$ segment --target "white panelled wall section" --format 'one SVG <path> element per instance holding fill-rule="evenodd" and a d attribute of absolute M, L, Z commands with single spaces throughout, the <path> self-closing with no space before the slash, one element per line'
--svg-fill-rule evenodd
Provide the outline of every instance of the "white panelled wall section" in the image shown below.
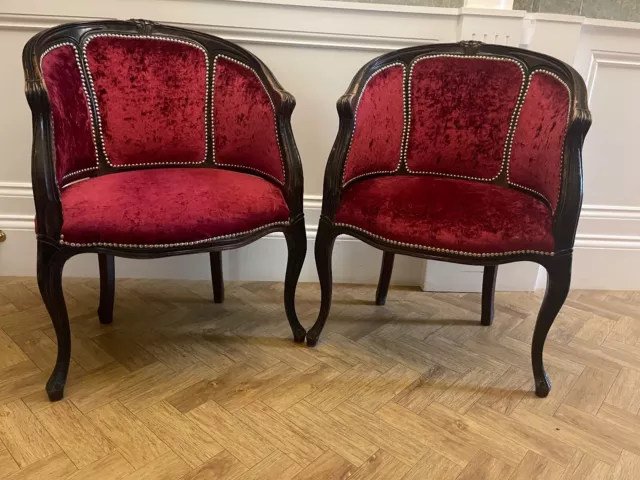
<path fill-rule="evenodd" d="M 335 103 L 363 63 L 389 50 L 420 44 L 471 39 L 522 47 L 545 52 L 574 65 L 587 81 L 594 123 L 586 141 L 584 156 L 584 204 L 575 253 L 573 288 L 640 289 L 640 162 L 638 158 L 640 135 L 640 24 L 507 10 L 474 8 L 437 8 L 305 0 L 140 0 L 88 2 L 77 0 L 3 0 L 0 4 L 0 227 L 8 236 L 0 246 L 0 275 L 35 275 L 36 243 L 33 231 L 34 210 L 30 179 L 31 117 L 24 95 L 21 56 L 24 43 L 38 31 L 61 23 L 112 18 L 143 18 L 203 31 L 237 42 L 260 56 L 297 100 L 292 124 L 303 162 L 305 181 L 305 208 L 309 250 L 300 281 L 316 281 L 313 246 L 320 210 L 324 167 L 339 125 Z M 481 268 L 404 258 L 397 258 L 392 280 L 394 284 L 419 285 L 426 290 L 480 291 Z M 223 254 L 226 280 L 284 280 L 287 247 L 281 234 L 273 234 L 250 246 Z M 350 237 L 339 237 L 334 248 L 334 281 L 376 283 L 382 253 Z M 158 260 L 117 260 L 117 277 L 209 278 L 208 262 L 200 255 Z M 531 290 L 545 286 L 544 270 L 531 263 L 499 267 L 498 290 Z M 68 262 L 65 275 L 97 275 L 97 255 L 79 255 Z M 511 2 L 489 1 L 497 7 L 509 8 Z"/>

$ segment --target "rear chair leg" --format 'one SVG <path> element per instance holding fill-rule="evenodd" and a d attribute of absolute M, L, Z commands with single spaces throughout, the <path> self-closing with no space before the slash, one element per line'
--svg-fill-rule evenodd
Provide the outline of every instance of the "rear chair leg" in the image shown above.
<path fill-rule="evenodd" d="M 114 255 L 98 254 L 100 277 L 100 301 L 98 309 L 98 316 L 101 324 L 111 324 L 113 320 L 114 299 L 115 291 L 115 270 Z"/>
<path fill-rule="evenodd" d="M 481 324 L 489 327 L 493 322 L 494 312 L 494 305 L 495 289 L 498 267 L 496 266 L 485 266 L 483 276 L 482 299 Z"/>
<path fill-rule="evenodd" d="M 221 252 L 210 252 L 210 265 L 212 280 L 213 295 L 214 303 L 221 304 L 224 300 L 224 285 L 222 263 L 221 256 Z"/>
<path fill-rule="evenodd" d="M 387 252 L 383 252 L 383 256 L 376 296 L 376 305 L 385 305 L 394 263 L 395 254 Z"/>

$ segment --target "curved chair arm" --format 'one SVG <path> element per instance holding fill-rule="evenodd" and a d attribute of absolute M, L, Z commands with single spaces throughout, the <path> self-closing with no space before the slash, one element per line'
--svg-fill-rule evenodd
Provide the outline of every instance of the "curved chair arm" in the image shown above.
<path fill-rule="evenodd" d="M 53 135 L 51 121 L 51 109 L 48 96 L 39 63 L 37 59 L 36 45 L 41 35 L 37 35 L 28 41 L 23 50 L 23 59 L 25 82 L 25 94 L 31 109 L 33 132 L 31 172 L 36 215 L 36 234 L 52 238 L 59 238 L 62 226 L 62 207 L 55 172 L 53 146 Z"/>
<path fill-rule="evenodd" d="M 304 185 L 302 164 L 291 126 L 291 117 L 296 105 L 295 97 L 283 88 L 269 68 L 257 57 L 247 51 L 243 52 L 252 59 L 275 108 L 279 138 L 286 175 L 285 182 L 283 189 L 292 220 L 303 213 L 303 191 Z"/>
<path fill-rule="evenodd" d="M 556 251 L 571 250 L 573 247 L 582 204 L 583 183 L 582 164 L 582 150 L 584 139 L 591 125 L 591 115 L 588 108 L 588 96 L 586 87 L 582 78 L 573 68 L 567 66 L 572 80 L 573 101 L 571 115 L 565 140 L 563 169 L 559 203 L 554 215 L 553 231 L 556 242 Z"/>
<path fill-rule="evenodd" d="M 338 100 L 336 105 L 339 118 L 339 129 L 328 159 L 325 171 L 323 188 L 322 215 L 333 220 L 340 203 L 343 188 L 342 179 L 345 164 L 349 150 L 350 142 L 355 126 L 354 120 L 358 101 L 366 85 L 366 80 L 370 74 L 378 68 L 382 63 L 387 63 L 381 61 L 385 55 L 377 58 L 364 65 L 357 73 L 345 93 Z"/>

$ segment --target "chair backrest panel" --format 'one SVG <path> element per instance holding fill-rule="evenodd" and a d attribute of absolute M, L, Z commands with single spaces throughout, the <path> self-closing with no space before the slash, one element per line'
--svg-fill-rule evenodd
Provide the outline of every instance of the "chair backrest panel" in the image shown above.
<path fill-rule="evenodd" d="M 256 71 L 248 65 L 224 55 L 217 55 L 214 62 L 213 107 L 214 162 L 219 165 L 231 166 L 263 173 L 281 183 L 285 181 L 283 164 L 278 139 L 277 123 L 274 105 Z"/>
<path fill-rule="evenodd" d="M 208 56 L 205 48 L 193 42 L 172 37 L 100 33 L 88 37 L 83 44 L 83 52 L 86 61 L 92 95 L 96 99 L 99 123 L 98 128 L 104 155 L 111 166 L 119 167 L 136 165 L 191 164 L 203 163 L 207 156 L 207 133 L 206 118 L 207 114 Z"/>
<path fill-rule="evenodd" d="M 343 174 L 343 184 L 363 176 L 378 173 L 390 173 L 396 171 L 401 163 L 401 156 L 404 133 L 404 88 L 405 68 L 403 64 L 393 63 L 379 69 L 369 77 L 357 103 L 355 118 L 355 125 Z"/>
<path fill-rule="evenodd" d="M 533 191 L 547 199 L 554 211 L 559 199 L 565 136 L 567 132 L 570 111 L 571 97 L 569 86 L 554 73 L 538 69 L 531 74 L 527 91 L 517 124 L 509 163 L 508 178 L 510 184 L 517 185 Z"/>
<path fill-rule="evenodd" d="M 86 85 L 83 80 L 78 52 L 75 46 L 69 43 L 60 43 L 52 46 L 45 51 L 40 60 L 41 68 L 50 103 L 54 142 L 54 149 L 56 161 L 56 177 L 58 184 L 62 184 L 66 179 L 78 174 L 98 169 L 98 165 L 92 129 L 91 111 L 88 105 Z"/>
<path fill-rule="evenodd" d="M 406 162 L 407 171 L 414 173 L 423 173 L 476 179 L 488 181 L 496 179 L 501 173 L 505 157 L 505 147 L 525 80 L 524 67 L 518 60 L 496 56 L 465 56 L 450 54 L 432 54 L 414 59 L 411 66 L 409 82 L 410 107 Z"/>
<path fill-rule="evenodd" d="M 56 179 L 60 187 L 86 177 L 105 174 L 121 169 L 173 166 L 204 166 L 246 170 L 265 177 L 281 186 L 285 186 L 288 167 L 284 160 L 281 143 L 288 132 L 279 132 L 279 113 L 291 100 L 268 69 L 251 53 L 232 43 L 207 34 L 138 20 L 93 22 L 63 25 L 41 32 L 26 45 L 23 60 L 27 79 L 45 87 L 51 114 L 49 121 Z M 39 105 L 31 107 L 38 113 Z"/>

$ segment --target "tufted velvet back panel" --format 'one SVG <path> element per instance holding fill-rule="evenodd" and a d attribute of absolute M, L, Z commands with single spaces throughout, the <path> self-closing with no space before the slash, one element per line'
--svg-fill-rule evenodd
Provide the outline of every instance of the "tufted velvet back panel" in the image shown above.
<path fill-rule="evenodd" d="M 204 48 L 194 43 L 165 37 L 150 37 L 116 34 L 96 34 L 84 43 L 83 49 L 88 66 L 90 88 L 97 101 L 99 123 L 98 128 L 102 141 L 101 146 L 109 164 L 118 167 L 148 164 L 194 164 L 205 162 L 207 147 L 207 130 L 206 126 L 208 58 Z"/>
<path fill-rule="evenodd" d="M 343 174 L 343 180 L 344 184 L 359 177 L 375 173 L 388 173 L 397 170 L 400 164 L 404 127 L 404 77 L 405 69 L 403 65 L 393 64 L 379 70 L 369 77 L 360 97 L 357 105 L 355 117 L 355 125 Z"/>
<path fill-rule="evenodd" d="M 215 60 L 215 73 L 213 91 L 214 159 L 216 164 L 235 167 L 263 173 L 282 184 L 285 178 L 283 163 L 280 152 L 275 112 L 274 106 L 257 73 L 250 66 L 219 54 Z"/>
<path fill-rule="evenodd" d="M 264 174 L 283 186 L 285 179 L 285 171 L 280 149 L 275 107 L 258 73 L 248 64 L 211 50 L 193 40 L 167 36 L 101 32 L 87 35 L 80 47 L 65 42 L 53 45 L 41 58 L 42 69 L 51 104 L 55 149 L 56 175 L 60 186 L 93 173 L 99 166 L 98 153 L 114 168 L 155 165 L 196 165 L 209 161 L 221 167 L 237 168 Z"/>
<path fill-rule="evenodd" d="M 564 144 L 570 108 L 570 95 L 568 86 L 553 73 L 540 70 L 532 73 L 515 132 L 508 173 L 509 183 L 534 191 L 548 200 L 554 211 L 557 206 L 560 190 Z"/>
<path fill-rule="evenodd" d="M 406 162 L 407 169 L 411 172 L 451 176 L 487 180 L 495 179 L 501 172 L 504 160 L 505 147 L 520 92 L 523 87 L 524 73 L 519 63 L 499 57 L 469 57 L 450 55 L 433 55 L 415 59 L 412 65 L 410 75 L 410 108 Z"/>
<path fill-rule="evenodd" d="M 92 136 L 91 117 L 84 86 L 79 61 L 75 47 L 70 44 L 62 44 L 45 52 L 41 58 L 41 67 L 50 102 L 54 141 L 56 176 L 59 185 L 79 174 L 97 169 L 97 161 L 94 143 Z"/>

